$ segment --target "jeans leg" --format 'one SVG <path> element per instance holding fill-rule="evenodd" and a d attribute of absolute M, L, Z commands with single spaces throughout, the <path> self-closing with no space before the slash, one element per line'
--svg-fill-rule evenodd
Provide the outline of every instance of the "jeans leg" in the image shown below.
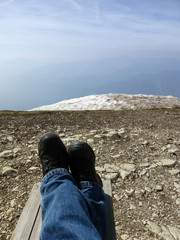
<path fill-rule="evenodd" d="M 87 195 L 84 191 L 79 189 L 76 183 L 72 177 L 66 169 L 61 168 L 55 169 L 47 173 L 42 180 L 41 189 L 42 199 L 41 197 L 42 219 L 42 227 L 41 231 L 40 240 L 102 240 L 101 232 L 97 226 L 95 225 L 96 221 L 92 221 L 96 210 L 99 203 L 95 204 L 96 200 L 89 200 Z M 93 189 L 91 189 L 90 195 L 93 195 Z M 101 211 L 95 215 L 98 217 Z M 94 210 L 94 214 L 90 213 Z M 95 191 L 95 195 L 98 193 Z"/>
<path fill-rule="evenodd" d="M 103 190 L 101 187 L 101 186 L 94 182 L 88 182 L 84 181 L 79 183 L 79 186 L 83 195 L 85 198 L 88 204 L 89 214 L 91 220 L 98 232 L 101 237 L 102 240 L 105 240 L 106 238 L 106 220 L 105 201 L 105 195 Z"/>

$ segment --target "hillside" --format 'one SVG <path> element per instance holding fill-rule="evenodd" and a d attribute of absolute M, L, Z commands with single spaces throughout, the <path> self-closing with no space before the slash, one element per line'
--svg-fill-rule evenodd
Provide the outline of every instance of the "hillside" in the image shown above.
<path fill-rule="evenodd" d="M 57 132 L 67 147 L 73 140 L 80 140 L 87 141 L 92 147 L 96 154 L 96 162 L 97 170 L 103 179 L 108 178 L 112 178 L 114 212 L 117 236 L 117 240 L 148 240 L 162 239 L 171 240 L 179 239 L 180 225 L 180 126 L 180 109 L 158 109 L 154 110 L 138 110 L 134 111 L 130 110 L 118 111 L 80 111 L 22 112 L 0 112 L 0 179 L 1 183 L 0 188 L 0 207 L 0 240 L 10 239 L 12 232 L 19 217 L 34 183 L 41 181 L 42 177 L 42 173 L 40 163 L 37 154 L 37 147 L 40 136 L 44 133 L 50 131 Z M 8 172 L 6 167 L 12 167 Z"/>

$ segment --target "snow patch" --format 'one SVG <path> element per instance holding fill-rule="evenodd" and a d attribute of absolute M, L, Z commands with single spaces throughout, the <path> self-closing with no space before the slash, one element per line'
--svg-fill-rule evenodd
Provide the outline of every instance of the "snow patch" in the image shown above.
<path fill-rule="evenodd" d="M 92 95 L 78 98 L 74 98 L 69 100 L 64 100 L 54 104 L 42 106 L 37 108 L 32 109 L 29 111 L 43 111 L 48 110 L 52 111 L 67 110 L 132 110 L 143 109 L 166 108 L 180 108 L 180 98 L 178 98 L 171 96 L 160 96 L 150 95 L 138 94 L 134 95 L 122 94 L 111 93 L 107 94 L 97 95 Z"/>

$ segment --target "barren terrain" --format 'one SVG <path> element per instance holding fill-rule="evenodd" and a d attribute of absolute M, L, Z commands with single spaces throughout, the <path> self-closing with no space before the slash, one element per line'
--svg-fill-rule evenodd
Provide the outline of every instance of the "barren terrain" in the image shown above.
<path fill-rule="evenodd" d="M 0 112 L 0 179 L 1 183 L 0 188 L 0 240 L 10 239 L 13 231 L 34 183 L 42 181 L 42 173 L 40 163 L 37 154 L 37 147 L 39 138 L 43 133 L 51 131 L 58 133 L 61 138 L 67 146 L 74 140 L 81 140 L 86 141 L 91 145 L 95 152 L 97 157 L 96 162 L 97 170 L 103 179 L 108 178 L 112 179 L 114 213 L 115 219 L 117 238 L 119 240 L 161 239 L 172 240 L 180 239 L 180 109 L 158 109 L 154 110 L 94 111 L 69 112 L 71 111 L 51 112 Z"/>

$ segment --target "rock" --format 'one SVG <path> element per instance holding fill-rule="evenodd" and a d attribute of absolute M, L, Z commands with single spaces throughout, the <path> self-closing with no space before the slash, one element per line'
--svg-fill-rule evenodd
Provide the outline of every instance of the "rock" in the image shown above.
<path fill-rule="evenodd" d="M 10 222 L 14 219 L 13 218 L 12 216 L 8 218 L 9 223 Z M 9 238 L 11 237 L 7 238 L 5 239 L 11 239 Z"/>
<path fill-rule="evenodd" d="M 13 137 L 12 136 L 8 136 L 7 139 L 10 143 L 11 142 L 13 141 Z"/>
<path fill-rule="evenodd" d="M 99 172 L 104 172 L 105 170 L 106 169 L 102 167 L 98 167 L 97 165 L 96 170 Z"/>
<path fill-rule="evenodd" d="M 105 170 L 108 172 L 114 172 L 119 171 L 119 167 L 113 164 L 107 164 L 107 162 L 104 166 Z"/>
<path fill-rule="evenodd" d="M 150 221 L 147 221 L 146 225 L 147 223 L 146 227 L 152 232 L 157 234 L 161 233 L 161 227 L 158 227 L 160 226 L 155 223 Z"/>
<path fill-rule="evenodd" d="M 163 186 L 161 185 L 157 185 L 156 184 L 155 189 L 157 192 L 163 191 Z"/>
<path fill-rule="evenodd" d="M 20 150 L 21 152 L 21 148 L 14 148 L 13 151 L 14 154 L 17 154 Z"/>
<path fill-rule="evenodd" d="M 91 145 L 92 144 L 94 143 L 94 139 L 87 139 L 87 143 Z"/>
<path fill-rule="evenodd" d="M 0 153 L 0 158 L 6 158 L 13 157 L 13 154 L 11 150 L 6 150 Z"/>
<path fill-rule="evenodd" d="M 31 167 L 27 170 L 34 171 L 39 170 L 39 167 Z"/>
<path fill-rule="evenodd" d="M 65 133 L 61 132 L 61 130 L 59 128 L 57 131 L 59 135 L 60 138 L 62 138 L 66 137 Z"/>
<path fill-rule="evenodd" d="M 177 198 L 176 200 L 176 204 L 179 205 L 180 205 L 180 198 Z"/>
<path fill-rule="evenodd" d="M 19 187 L 17 186 L 13 188 L 12 191 L 13 192 L 19 191 Z"/>
<path fill-rule="evenodd" d="M 146 146 L 150 144 L 149 143 L 146 139 L 143 143 L 142 141 L 142 145 Z"/>
<path fill-rule="evenodd" d="M 104 166 L 105 169 L 113 167 L 112 166 L 112 165 L 108 163 L 105 163 Z"/>
<path fill-rule="evenodd" d="M 14 208 L 9 208 L 11 209 L 8 209 L 6 213 L 7 215 L 11 214 L 14 210 Z"/>
<path fill-rule="evenodd" d="M 166 226 L 168 227 L 163 226 L 161 227 L 157 224 L 153 222 L 149 221 L 147 221 L 146 227 L 152 232 L 156 234 L 163 239 L 168 240 L 180 240 L 180 229 L 176 227 L 172 226 Z"/>
<path fill-rule="evenodd" d="M 140 163 L 140 167 L 149 167 L 151 164 L 147 162 L 143 163 Z"/>
<path fill-rule="evenodd" d="M 176 160 L 168 159 L 161 159 L 159 160 L 155 163 L 159 166 L 171 167 L 176 166 L 174 165 L 178 162 Z"/>
<path fill-rule="evenodd" d="M 120 158 L 120 154 L 115 154 L 117 155 L 111 155 L 112 159 L 113 158 L 119 159 Z"/>
<path fill-rule="evenodd" d="M 114 165 L 113 164 L 112 169 L 115 171 L 119 171 L 119 167 Z"/>
<path fill-rule="evenodd" d="M 162 233 L 158 234 L 167 240 L 174 240 L 174 238 L 169 231 L 170 230 L 166 227 L 162 226 L 161 229 L 162 227 Z"/>
<path fill-rule="evenodd" d="M 166 149 L 168 149 L 172 148 L 172 145 L 171 144 L 167 144 L 166 147 Z"/>
<path fill-rule="evenodd" d="M 130 174 L 136 170 L 136 168 L 134 164 L 130 164 L 124 163 L 126 164 L 122 164 L 120 167 L 121 169 L 120 170 L 120 174 L 123 179 L 125 179 L 129 176 L 132 175 Z"/>
<path fill-rule="evenodd" d="M 125 234 L 123 234 L 122 236 L 121 234 L 121 239 L 124 240 L 129 240 L 130 239 L 129 235 Z"/>
<path fill-rule="evenodd" d="M 10 204 L 12 208 L 14 208 L 16 204 L 16 200 L 14 199 L 12 200 L 11 200 Z"/>
<path fill-rule="evenodd" d="M 121 175 L 122 179 L 126 179 L 131 173 L 132 172 L 128 172 L 124 170 L 120 170 L 120 177 Z"/>
<path fill-rule="evenodd" d="M 108 173 L 112 173 L 117 172 L 113 169 L 111 168 L 107 168 L 104 170 Z"/>
<path fill-rule="evenodd" d="M 179 148 L 172 148 L 168 149 L 168 151 L 169 154 L 179 155 L 180 153 L 180 152 Z"/>
<path fill-rule="evenodd" d="M 108 132 L 110 133 L 106 134 L 106 137 L 111 139 L 114 140 L 119 140 L 121 137 L 118 132 Z"/>
<path fill-rule="evenodd" d="M 176 175 L 180 173 L 180 170 L 178 169 L 173 169 L 171 170 L 168 171 L 173 175 Z"/>
<path fill-rule="evenodd" d="M 114 197 L 118 202 L 121 198 L 118 194 L 115 194 Z"/>
<path fill-rule="evenodd" d="M 168 226 L 169 231 L 174 238 L 176 240 L 180 240 L 180 229 L 176 227 Z"/>
<path fill-rule="evenodd" d="M 122 128 L 118 130 L 118 133 L 121 135 L 126 134 L 126 130 L 123 128 Z"/>
<path fill-rule="evenodd" d="M 143 196 L 145 196 L 143 195 L 147 192 L 143 189 L 137 189 L 136 191 L 135 189 L 135 194 L 137 198 L 141 198 Z"/>
<path fill-rule="evenodd" d="M 145 192 L 150 193 L 153 191 L 148 187 L 145 187 Z"/>
<path fill-rule="evenodd" d="M 136 210 L 136 206 L 130 203 L 129 205 L 129 209 L 132 210 Z"/>
<path fill-rule="evenodd" d="M 98 133 L 98 131 L 96 130 L 91 130 L 90 133 L 93 134 L 93 135 Z"/>
<path fill-rule="evenodd" d="M 112 181 L 116 181 L 119 176 L 119 173 L 110 173 L 106 175 L 105 178 Z"/>
<path fill-rule="evenodd" d="M 174 181 L 174 185 L 176 189 L 180 189 L 180 184 L 179 184 L 175 182 Z"/>
<path fill-rule="evenodd" d="M 166 145 L 165 147 L 164 145 L 161 149 L 163 152 L 167 149 Z"/>
<path fill-rule="evenodd" d="M 147 172 L 146 168 L 145 170 L 144 168 L 139 175 L 140 177 L 146 174 Z"/>
<path fill-rule="evenodd" d="M 30 152 L 34 154 L 37 154 L 38 152 L 37 148 L 33 148 L 35 149 L 31 149 Z"/>
<path fill-rule="evenodd" d="M 102 136 L 100 135 L 95 135 L 94 138 L 94 142 L 97 143 L 102 139 Z"/>
<path fill-rule="evenodd" d="M 120 167 L 124 170 L 128 172 L 131 172 L 136 170 L 136 166 L 134 164 L 130 164 L 126 163 L 125 164 L 121 164 L 121 166 Z"/>
<path fill-rule="evenodd" d="M 17 170 L 12 168 L 8 166 L 7 166 L 3 168 L 2 174 L 8 176 L 15 176 L 19 173 L 18 172 Z"/>
<path fill-rule="evenodd" d="M 125 190 L 126 194 L 130 197 L 134 194 L 135 190 L 133 189 L 129 190 Z"/>

